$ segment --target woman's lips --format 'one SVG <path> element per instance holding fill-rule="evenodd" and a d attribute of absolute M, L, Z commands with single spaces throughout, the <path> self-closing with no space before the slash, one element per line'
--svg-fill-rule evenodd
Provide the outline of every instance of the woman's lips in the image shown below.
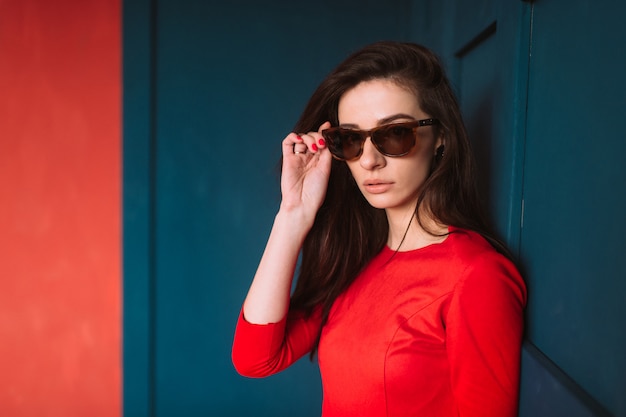
<path fill-rule="evenodd" d="M 387 191 L 391 188 L 393 184 L 392 182 L 377 180 L 367 180 L 369 181 L 364 181 L 363 186 L 365 190 L 369 193 L 374 194 L 378 194 L 383 193 Z"/>

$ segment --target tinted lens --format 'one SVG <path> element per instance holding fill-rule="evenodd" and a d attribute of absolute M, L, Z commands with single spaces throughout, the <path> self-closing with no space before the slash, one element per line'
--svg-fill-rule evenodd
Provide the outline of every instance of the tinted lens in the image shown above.
<path fill-rule="evenodd" d="M 388 156 L 401 156 L 407 154 L 415 144 L 415 133 L 413 127 L 398 124 L 379 129 L 374 132 L 372 136 L 372 140 L 380 152 Z"/>
<path fill-rule="evenodd" d="M 340 159 L 345 160 L 353 159 L 360 155 L 362 146 L 364 139 L 360 133 L 347 129 L 336 128 L 338 129 L 330 129 L 324 132 L 324 135 L 327 141 L 328 148 L 333 155 Z"/>

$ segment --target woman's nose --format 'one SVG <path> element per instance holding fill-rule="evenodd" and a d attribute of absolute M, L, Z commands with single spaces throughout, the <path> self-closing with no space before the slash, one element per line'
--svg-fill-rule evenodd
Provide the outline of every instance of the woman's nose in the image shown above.
<path fill-rule="evenodd" d="M 372 170 L 384 166 L 385 162 L 385 158 L 376 148 L 372 142 L 371 138 L 367 138 L 363 145 L 363 150 L 359 160 L 360 165 L 365 169 Z"/>

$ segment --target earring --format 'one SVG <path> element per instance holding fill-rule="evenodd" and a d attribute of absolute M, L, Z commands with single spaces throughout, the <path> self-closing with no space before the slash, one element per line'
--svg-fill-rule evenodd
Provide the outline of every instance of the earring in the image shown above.
<path fill-rule="evenodd" d="M 442 159 L 444 155 L 445 146 L 442 144 L 437 148 L 435 156 L 435 160 L 436 162 L 440 162 Z"/>

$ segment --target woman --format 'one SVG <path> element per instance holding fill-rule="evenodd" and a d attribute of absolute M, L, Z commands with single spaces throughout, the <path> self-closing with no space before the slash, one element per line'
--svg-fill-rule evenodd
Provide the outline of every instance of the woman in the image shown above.
<path fill-rule="evenodd" d="M 242 375 L 257 377 L 270 375 L 287 367 L 304 355 L 317 353 L 323 386 L 322 416 L 516 416 L 520 351 L 526 295 L 524 283 L 503 247 L 489 231 L 477 196 L 473 163 L 458 105 L 438 59 L 426 48 L 409 43 L 380 42 L 356 52 L 334 70 L 315 91 L 294 131 L 283 140 L 282 201 L 262 258 L 239 317 L 233 348 L 233 362 Z M 299 253 L 303 253 L 296 289 L 289 295 Z"/>

